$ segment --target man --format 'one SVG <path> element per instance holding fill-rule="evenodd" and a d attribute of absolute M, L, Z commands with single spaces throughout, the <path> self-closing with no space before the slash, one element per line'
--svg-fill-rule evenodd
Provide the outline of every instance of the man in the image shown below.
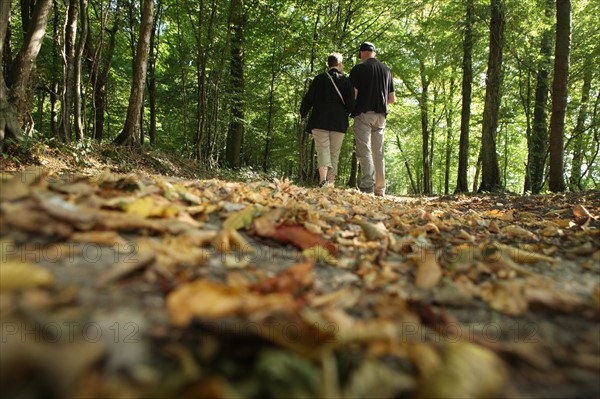
<path fill-rule="evenodd" d="M 352 115 L 354 119 L 353 129 L 355 137 L 356 153 L 362 172 L 362 176 L 359 188 L 362 192 L 373 193 L 378 196 L 384 196 L 386 187 L 385 178 L 384 143 L 384 136 L 386 124 L 386 118 L 388 111 L 387 105 L 394 103 L 396 99 L 391 70 L 385 65 L 376 59 L 376 48 L 371 42 L 363 42 L 360 47 L 360 63 L 353 67 L 348 77 L 355 87 L 356 103 Z"/>
<path fill-rule="evenodd" d="M 302 118 L 306 117 L 312 107 L 313 110 L 307 124 L 307 131 L 312 133 L 317 153 L 317 158 L 320 186 L 333 185 L 337 174 L 339 156 L 345 133 L 349 127 L 348 116 L 353 110 L 355 99 L 353 85 L 343 74 L 343 59 L 340 53 L 331 53 L 327 58 L 328 72 L 317 75 L 311 84 L 301 103 L 300 112 Z"/>

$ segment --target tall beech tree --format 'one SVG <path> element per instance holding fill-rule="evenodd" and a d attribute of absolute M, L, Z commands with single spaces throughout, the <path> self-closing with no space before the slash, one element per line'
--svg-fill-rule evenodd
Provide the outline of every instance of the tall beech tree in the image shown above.
<path fill-rule="evenodd" d="M 141 120 L 140 116 L 143 108 L 144 91 L 147 71 L 148 59 L 151 35 L 153 26 L 154 10 L 154 0 L 144 0 L 142 6 L 141 22 L 140 31 L 136 48 L 135 60 L 133 66 L 133 76 L 125 125 L 121 133 L 115 138 L 114 143 L 124 145 L 140 145 Z"/>
<path fill-rule="evenodd" d="M 464 24 L 463 43 L 462 74 L 462 101 L 460 131 L 460 138 L 458 162 L 458 168 L 456 192 L 469 192 L 468 181 L 469 136 L 470 132 L 471 106 L 471 101 L 473 74 L 472 63 L 473 41 L 474 7 L 474 0 L 466 0 L 466 12 Z"/>
<path fill-rule="evenodd" d="M 552 91 L 552 111 L 550 125 L 550 150 L 549 173 L 549 187 L 552 192 L 560 192 L 566 190 L 566 185 L 564 175 L 564 137 L 568 90 L 569 64 L 571 29 L 571 0 L 557 0 L 556 5 L 556 36 L 554 70 L 554 75 Z"/>
<path fill-rule="evenodd" d="M 52 7 L 52 0 L 38 0 L 33 10 L 23 42 L 15 58 L 10 64 L 6 80 L 4 78 L 5 73 L 3 69 L 0 80 L 0 137 L 9 136 L 20 137 L 23 116 L 29 113 L 30 106 L 28 95 L 29 79 L 42 45 L 46 27 Z M 2 0 L 0 15 L 0 48 L 3 54 L 5 50 L 3 45 L 5 41 L 10 19 L 11 0 Z"/>
<path fill-rule="evenodd" d="M 496 144 L 496 140 L 501 96 L 501 90 L 503 75 L 502 66 L 503 58 L 504 36 L 506 5 L 504 0 L 491 0 L 490 8 L 491 13 L 489 51 L 485 101 L 482 126 L 482 144 L 481 148 L 482 160 L 481 184 L 478 191 L 496 192 L 502 189 Z"/>
<path fill-rule="evenodd" d="M 244 89 L 245 84 L 244 71 L 244 40 L 245 18 L 242 0 L 231 0 L 230 13 L 230 24 L 231 28 L 230 37 L 230 68 L 231 112 L 229 125 L 227 133 L 226 158 L 226 162 L 229 167 L 234 168 L 241 166 L 241 153 L 245 130 L 245 112 Z"/>
<path fill-rule="evenodd" d="M 545 178 L 545 167 L 547 158 L 548 138 L 548 101 L 550 84 L 549 77 L 551 63 L 553 36 L 553 26 L 552 22 L 555 8 L 555 0 L 546 0 L 544 10 L 544 21 L 546 25 L 541 37 L 540 54 L 537 70 L 535 96 L 534 117 L 531 135 L 528 139 L 528 159 L 527 168 L 525 176 L 525 191 L 530 191 L 535 194 L 541 191 Z"/>

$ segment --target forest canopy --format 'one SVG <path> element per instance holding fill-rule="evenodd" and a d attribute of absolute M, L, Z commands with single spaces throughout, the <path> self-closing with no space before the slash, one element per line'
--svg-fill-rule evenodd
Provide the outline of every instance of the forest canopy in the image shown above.
<path fill-rule="evenodd" d="M 310 184 L 316 172 L 314 147 L 297 110 L 313 76 L 326 70 L 326 56 L 334 50 L 343 53 L 346 73 L 358 62 L 358 46 L 366 40 L 376 43 L 378 58 L 392 69 L 398 100 L 387 117 L 386 150 L 388 193 L 450 194 L 454 192 L 489 191 L 532 192 L 599 189 L 600 173 L 597 160 L 600 149 L 600 69 L 600 2 L 584 0 L 509 0 L 419 1 L 341 0 L 335 1 L 209 0 L 35 0 L 19 1 L 2 1 L 0 40 L 2 59 L 0 90 L 0 133 L 25 139 L 83 143 L 91 141 L 149 147 L 179 153 L 182 158 L 195 159 L 210 168 L 248 168 Z M 345 138 L 340 159 L 338 185 L 355 184 L 357 171 L 351 128 Z"/>

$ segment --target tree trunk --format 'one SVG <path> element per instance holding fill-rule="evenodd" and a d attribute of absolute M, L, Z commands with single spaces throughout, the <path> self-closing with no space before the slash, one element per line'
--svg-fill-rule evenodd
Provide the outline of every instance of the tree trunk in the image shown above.
<path fill-rule="evenodd" d="M 571 22 L 571 4 L 570 0 L 557 0 L 556 7 L 556 36 L 554 70 L 554 74 L 552 96 L 552 112 L 550 126 L 550 153 L 549 176 L 549 189 L 553 192 L 560 192 L 565 191 L 566 187 L 564 176 L 564 133 L 568 91 L 569 60 L 570 48 Z"/>
<path fill-rule="evenodd" d="M 135 145 L 139 144 L 140 132 L 140 116 L 143 108 L 144 90 L 147 71 L 150 39 L 153 25 L 154 9 L 154 0 L 143 0 L 140 32 L 136 48 L 136 52 L 133 73 L 133 78 L 126 118 L 124 129 L 113 142 L 122 145 Z"/>
<path fill-rule="evenodd" d="M 263 155 L 263 163 L 262 167 L 264 173 L 268 171 L 271 142 L 272 130 L 272 123 L 274 115 L 275 82 L 276 78 L 276 61 L 275 52 L 277 48 L 275 36 L 276 38 L 277 33 L 275 33 L 273 43 L 271 59 L 271 76 L 269 94 L 269 102 L 267 122 L 267 128 L 264 152 Z"/>
<path fill-rule="evenodd" d="M 157 125 L 156 100 L 156 78 L 155 74 L 156 68 L 156 62 L 158 50 L 159 34 L 157 27 L 160 20 L 162 9 L 162 1 L 158 0 L 157 11 L 152 30 L 150 45 L 149 68 L 148 72 L 149 78 L 148 86 L 149 85 L 148 95 L 149 97 L 150 119 L 149 139 L 151 147 L 154 147 L 156 143 Z"/>
<path fill-rule="evenodd" d="M 429 144 L 430 133 L 429 130 L 428 109 L 429 81 L 426 75 L 425 66 L 423 61 L 420 61 L 420 71 L 422 88 L 419 101 L 422 136 L 422 153 L 423 183 L 423 188 L 422 192 L 425 194 L 431 194 L 432 190 L 431 177 L 431 168 Z"/>
<path fill-rule="evenodd" d="M 55 0 L 53 3 L 54 14 L 53 23 L 53 38 L 52 61 L 52 74 L 51 78 L 52 80 L 50 94 L 50 112 L 52 137 L 58 138 L 59 111 L 58 104 L 58 100 L 60 87 L 59 83 L 61 67 L 59 45 L 60 47 L 60 24 L 59 17 L 58 2 Z"/>
<path fill-rule="evenodd" d="M 37 0 L 29 25 L 29 28 L 24 41 L 8 72 L 6 82 L 4 78 L 5 74 L 2 69 L 2 81 L 0 81 L 0 136 L 8 136 L 21 137 L 20 116 L 29 112 L 29 103 L 27 99 L 27 88 L 29 84 L 29 78 L 39 52 L 52 6 L 52 0 Z M 11 1 L 2 0 L 0 10 L 0 51 L 3 49 L 10 17 L 10 9 Z"/>
<path fill-rule="evenodd" d="M 455 191 L 459 193 L 469 191 L 468 182 L 469 137 L 470 130 L 471 98 L 473 74 L 472 69 L 473 34 L 472 32 L 474 20 L 474 0 L 467 0 L 463 45 L 463 58 L 462 67 L 463 71 L 462 88 L 462 104 L 458 163 L 457 186 Z"/>
<path fill-rule="evenodd" d="M 90 35 L 88 34 L 87 52 L 89 55 L 93 54 L 93 57 L 89 56 L 88 58 L 93 90 L 93 131 L 92 138 L 100 144 L 103 138 L 103 134 L 105 118 L 106 88 L 108 77 L 116 43 L 116 34 L 119 28 L 119 17 L 120 9 L 116 9 L 114 21 L 114 26 L 110 29 L 104 28 L 109 35 L 108 40 L 108 45 L 105 47 L 104 33 L 101 33 L 96 48 L 92 45 Z"/>
<path fill-rule="evenodd" d="M 482 132 L 482 171 L 481 169 L 482 181 L 478 191 L 483 192 L 499 192 L 502 188 L 496 146 L 496 136 L 498 125 L 499 113 L 501 97 L 500 92 L 502 84 L 502 58 L 504 42 L 505 14 L 505 0 L 491 0 L 491 11 L 490 38 L 488 68 L 486 82 L 486 93 L 484 109 Z"/>
<path fill-rule="evenodd" d="M 59 126 L 59 138 L 63 141 L 67 143 L 71 141 L 71 121 L 75 83 L 75 49 L 77 28 L 78 10 L 78 0 L 69 0 L 66 25 L 64 38 L 63 57 L 63 71 L 64 69 L 61 111 L 61 116 Z"/>
<path fill-rule="evenodd" d="M 593 73 L 593 68 L 591 60 L 591 56 L 587 55 L 585 60 L 584 71 L 584 77 L 582 89 L 581 103 L 578 114 L 577 123 L 573 132 L 573 142 L 574 146 L 573 151 L 573 157 L 570 177 L 569 182 L 569 187 L 571 191 L 576 191 L 581 189 L 580 182 L 582 175 L 581 170 L 583 163 L 583 147 L 585 131 L 585 122 L 588 115 L 588 105 L 590 97 L 591 84 Z"/>
<path fill-rule="evenodd" d="M 449 195 L 450 191 L 450 171 L 452 155 L 453 122 L 453 118 L 452 117 L 454 112 L 453 101 L 455 89 L 454 71 L 453 69 L 450 81 L 450 86 L 446 109 L 446 142 L 445 165 L 444 192 L 445 195 Z"/>
<path fill-rule="evenodd" d="M 532 136 L 529 142 L 528 161 L 528 171 L 527 175 L 530 179 L 526 185 L 525 190 L 537 194 L 541 191 L 544 180 L 548 138 L 547 106 L 549 90 L 549 75 L 552 46 L 552 40 L 553 30 L 549 28 L 543 32 L 541 40 L 540 59 L 538 65 L 537 80 L 536 84 L 534 116 Z M 555 0 L 546 0 L 545 9 L 545 13 L 546 19 L 551 19 L 553 14 Z"/>
<path fill-rule="evenodd" d="M 241 164 L 241 151 L 245 130 L 245 124 L 244 85 L 245 81 L 244 74 L 244 37 L 245 17 L 243 11 L 243 4 L 242 0 L 231 0 L 230 9 L 231 31 L 231 56 L 230 60 L 231 80 L 231 113 L 227 136 L 226 151 L 226 163 L 229 168 L 238 168 Z"/>
<path fill-rule="evenodd" d="M 5 137 L 21 138 L 21 133 L 16 110 L 13 104 L 10 104 L 8 100 L 9 96 L 8 89 L 5 82 L 4 75 L 4 64 L 3 60 L 0 60 L 0 152 Z M 0 58 L 3 54 L 4 45 L 10 18 L 10 14 L 11 0 L 0 2 Z"/>
<path fill-rule="evenodd" d="M 81 32 L 75 56 L 74 63 L 75 68 L 74 81 L 74 128 L 77 141 L 84 139 L 84 129 L 82 113 L 82 77 L 81 79 L 82 61 L 86 40 L 88 33 L 88 0 L 79 0 Z"/>

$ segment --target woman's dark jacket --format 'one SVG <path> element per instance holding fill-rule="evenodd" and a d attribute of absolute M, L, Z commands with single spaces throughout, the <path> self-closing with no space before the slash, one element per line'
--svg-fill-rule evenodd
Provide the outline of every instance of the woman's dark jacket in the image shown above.
<path fill-rule="evenodd" d="M 309 133 L 312 129 L 320 129 L 345 133 L 349 126 L 348 119 L 348 115 L 353 111 L 355 100 L 354 95 L 354 88 L 349 79 L 341 74 L 337 69 L 333 68 L 327 73 L 323 73 L 316 76 L 310 85 L 308 90 L 301 103 L 300 112 L 302 118 L 306 117 L 312 107 L 312 112 L 309 118 L 306 129 Z M 342 102 L 339 95 L 326 74 L 330 74 L 338 88 L 344 99 L 345 105 Z"/>

